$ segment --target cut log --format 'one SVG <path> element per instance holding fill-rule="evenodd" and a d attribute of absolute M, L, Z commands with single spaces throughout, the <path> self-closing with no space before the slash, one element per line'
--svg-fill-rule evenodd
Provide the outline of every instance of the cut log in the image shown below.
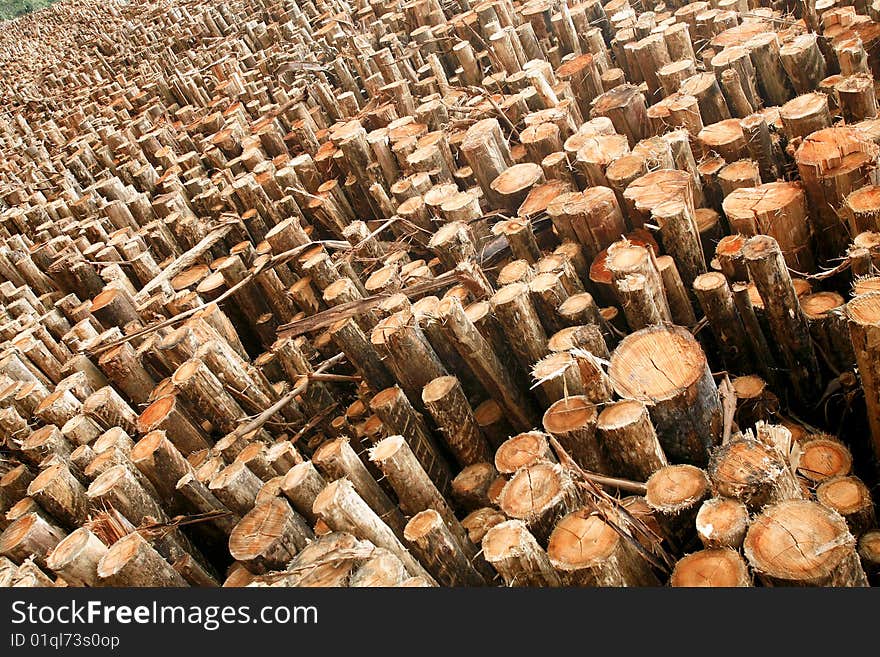
<path fill-rule="evenodd" d="M 580 496 L 578 489 L 566 471 L 558 464 L 546 462 L 539 462 L 532 465 L 525 466 L 518 470 L 505 485 L 500 495 L 498 504 L 502 511 L 510 518 L 523 521 L 535 537 L 542 542 L 546 542 L 558 520 L 578 507 Z"/>
<path fill-rule="evenodd" d="M 523 522 L 516 520 L 509 520 L 497 524 L 487 531 L 482 541 L 482 548 L 484 556 L 503 578 L 508 587 L 529 587 L 544 586 L 557 587 L 563 585 L 561 578 L 550 562 L 546 552 L 542 548 Z"/>
<path fill-rule="evenodd" d="M 876 525 L 876 519 L 874 507 L 869 490 L 861 480 L 852 476 L 842 476 L 828 479 L 822 482 L 816 489 L 816 498 L 819 503 L 837 512 L 845 519 L 851 534 L 857 538 Z"/>
<path fill-rule="evenodd" d="M 757 440 L 749 438 L 741 438 L 733 440 L 718 448 L 713 454 L 709 467 L 709 474 L 713 488 L 718 495 L 737 499 L 745 504 L 753 511 L 758 511 L 766 505 L 790 499 L 802 499 L 803 492 L 788 462 L 777 451 Z"/>
<path fill-rule="evenodd" d="M 710 483 L 705 471 L 690 465 L 669 465 L 655 472 L 647 481 L 646 500 L 663 530 L 663 534 L 670 540 L 677 549 L 684 550 L 694 541 L 696 516 L 703 501 L 710 496 Z"/>
<path fill-rule="evenodd" d="M 187 583 L 157 551 L 136 531 L 115 542 L 99 561 L 97 567 L 97 574 L 102 585 L 107 586 L 142 587 L 187 587 Z"/>
<path fill-rule="evenodd" d="M 670 578 L 670 587 L 722 587 L 726 588 L 735 587 L 752 587 L 751 577 L 745 560 L 735 550 L 721 547 L 703 550 L 687 555 L 677 562 Z"/>
<path fill-rule="evenodd" d="M 698 536 L 704 547 L 708 549 L 715 548 L 730 548 L 737 550 L 741 547 L 749 524 L 749 513 L 746 505 L 735 499 L 724 497 L 714 497 L 703 502 L 696 516 L 696 527 Z"/>
<path fill-rule="evenodd" d="M 549 539 L 547 554 L 553 567 L 559 572 L 566 585 L 573 586 L 627 587 L 654 586 L 660 585 L 648 563 L 630 542 L 636 539 L 621 536 L 614 528 L 585 508 L 569 514 L 559 521 Z"/>
<path fill-rule="evenodd" d="M 654 472 L 667 465 L 667 460 L 656 434 L 646 406 L 641 402 L 634 400 L 624 400 L 607 405 L 599 415 L 597 421 L 598 435 L 611 472 L 617 475 L 639 481 L 647 480 Z"/>
<path fill-rule="evenodd" d="M 283 569 L 314 535 L 302 518 L 290 506 L 285 499 L 276 498 L 268 502 L 253 507 L 239 522 L 230 534 L 229 541 L 229 552 L 237 560 L 245 564 L 253 572 L 260 573 Z"/>
<path fill-rule="evenodd" d="M 867 580 L 855 549 L 856 542 L 848 530 L 845 521 L 839 514 L 814 502 L 802 500 L 789 500 L 768 507 L 752 522 L 744 542 L 744 553 L 751 567 L 764 584 L 776 586 L 867 586 Z"/>
<path fill-rule="evenodd" d="M 721 408 L 717 390 L 701 347 L 685 329 L 673 326 L 642 329 L 626 337 L 612 354 L 609 375 L 615 390 L 622 398 L 640 400 L 647 406 L 664 452 L 670 459 L 701 465 L 708 463 L 708 450 L 721 440 Z"/>

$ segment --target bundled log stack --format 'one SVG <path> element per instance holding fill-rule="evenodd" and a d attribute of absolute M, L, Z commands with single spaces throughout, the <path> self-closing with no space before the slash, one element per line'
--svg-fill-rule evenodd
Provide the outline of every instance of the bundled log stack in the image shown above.
<path fill-rule="evenodd" d="M 442 4 L 433 0 L 177 3 L 66 0 L 0 29 L 0 584 L 19 586 L 636 586 L 864 585 L 878 570 L 876 517 L 871 496 L 880 449 L 880 201 L 877 174 L 880 132 L 874 76 L 880 74 L 878 11 L 874 6 L 779 2 L 606 3 L 491 0 Z"/>

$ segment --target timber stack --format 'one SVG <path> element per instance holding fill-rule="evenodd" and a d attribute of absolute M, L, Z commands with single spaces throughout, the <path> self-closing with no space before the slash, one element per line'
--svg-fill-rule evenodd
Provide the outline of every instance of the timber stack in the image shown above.
<path fill-rule="evenodd" d="M 634 0 L 368 0 L 126 2 L 65 0 L 0 29 L 0 586 L 862 586 L 880 570 L 880 532 L 870 491 L 880 478 L 880 119 L 874 79 L 880 74 L 880 4 L 723 0 L 647 4 Z"/>

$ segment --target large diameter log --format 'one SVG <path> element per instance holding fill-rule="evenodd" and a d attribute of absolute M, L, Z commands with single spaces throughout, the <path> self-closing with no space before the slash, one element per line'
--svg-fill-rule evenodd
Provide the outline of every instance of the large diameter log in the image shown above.
<path fill-rule="evenodd" d="M 157 551 L 137 532 L 133 532 L 114 543 L 97 564 L 97 574 L 102 586 L 142 587 L 187 587 L 187 583 Z"/>
<path fill-rule="evenodd" d="M 375 545 L 387 549 L 401 560 L 411 575 L 424 577 L 430 582 L 435 582 L 432 577 L 406 549 L 393 532 L 357 494 L 351 483 L 343 478 L 327 485 L 314 501 L 313 511 L 318 515 L 335 531 L 345 531 L 370 541 Z"/>
<path fill-rule="evenodd" d="M 550 562 L 546 552 L 542 548 L 523 522 L 518 520 L 509 520 L 499 523 L 488 530 L 482 540 L 483 553 L 487 560 L 503 578 L 507 586 L 515 587 L 562 586 L 562 580 Z"/>
<path fill-rule="evenodd" d="M 744 553 L 751 567 L 764 584 L 775 586 L 867 586 L 867 580 L 855 548 L 856 542 L 850 533 L 843 518 L 837 513 L 815 502 L 800 500 L 789 500 L 769 506 L 753 521 L 744 541 Z"/>
<path fill-rule="evenodd" d="M 633 538 L 621 536 L 613 527 L 587 509 L 580 509 L 566 516 L 559 521 L 549 539 L 547 553 L 551 563 L 561 575 L 566 584 L 572 586 L 630 587 L 657 586 L 659 582 L 647 562 L 630 541 L 637 541 Z"/>
<path fill-rule="evenodd" d="M 469 557 L 462 549 L 458 541 L 450 532 L 441 515 L 435 509 L 427 509 L 414 515 L 407 524 L 404 536 L 417 552 L 420 560 L 442 586 L 482 586 L 486 584 L 484 577 L 474 568 Z"/>
<path fill-rule="evenodd" d="M 741 438 L 730 441 L 718 448 L 713 454 L 709 466 L 709 475 L 716 494 L 740 500 L 752 511 L 757 511 L 767 505 L 790 499 L 802 499 L 803 491 L 788 462 L 774 449 L 757 440 L 748 438 Z"/>
<path fill-rule="evenodd" d="M 647 406 L 664 452 L 670 459 L 701 465 L 708 463 L 709 449 L 721 440 L 722 414 L 718 392 L 701 347 L 685 328 L 671 326 L 646 328 L 627 336 L 617 347 L 611 357 L 609 375 L 615 390 L 622 398 L 640 400 Z"/>
<path fill-rule="evenodd" d="M 99 585 L 97 566 L 108 550 L 108 546 L 86 527 L 80 527 L 72 532 L 60 542 L 50 554 L 47 560 L 47 567 L 58 574 L 71 586 L 81 586 L 94 587 Z"/>
<path fill-rule="evenodd" d="M 293 510 L 285 499 L 277 498 L 256 506 L 243 516 L 231 533 L 229 539 L 229 552 L 237 560 L 245 564 L 251 572 L 264 573 L 273 570 L 281 570 L 289 563 L 314 535 L 303 519 Z"/>
<path fill-rule="evenodd" d="M 806 198 L 800 183 L 772 182 L 754 187 L 745 187 L 734 190 L 723 199 L 723 209 L 733 232 L 746 236 L 764 234 L 775 238 L 789 267 L 802 272 L 812 272 L 815 266 L 810 235 Z"/>
<path fill-rule="evenodd" d="M 677 562 L 671 575 L 669 584 L 673 587 L 722 587 L 726 588 L 735 587 L 748 587 L 752 586 L 750 573 L 746 562 L 735 550 L 728 548 L 712 548 L 698 551 L 685 556 Z"/>

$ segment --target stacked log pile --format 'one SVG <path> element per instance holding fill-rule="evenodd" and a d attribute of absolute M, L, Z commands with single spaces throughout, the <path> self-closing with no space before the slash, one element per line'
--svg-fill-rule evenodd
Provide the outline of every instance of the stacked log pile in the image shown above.
<path fill-rule="evenodd" d="M 879 74 L 880 7 L 785 2 L 516 1 L 342 0 L 136 3 L 65 0 L 0 29 L 0 586 L 862 586 L 879 571 L 878 532 L 871 493 L 880 459 L 880 122 L 874 79 Z"/>

